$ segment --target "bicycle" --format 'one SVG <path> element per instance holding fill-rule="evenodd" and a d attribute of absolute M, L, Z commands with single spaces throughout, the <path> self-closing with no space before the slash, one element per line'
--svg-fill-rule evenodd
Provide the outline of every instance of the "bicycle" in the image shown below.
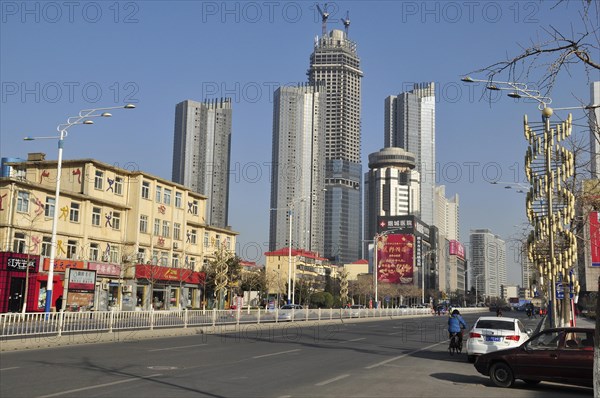
<path fill-rule="evenodd" d="M 461 353 L 462 351 L 462 332 L 458 333 L 452 333 L 449 344 L 448 350 L 451 356 L 452 356 L 456 353 Z"/>

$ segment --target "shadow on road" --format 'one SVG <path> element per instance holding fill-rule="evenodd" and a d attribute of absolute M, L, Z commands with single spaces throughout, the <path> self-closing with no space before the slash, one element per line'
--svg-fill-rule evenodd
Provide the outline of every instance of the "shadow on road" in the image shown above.
<path fill-rule="evenodd" d="M 542 383 L 533 386 L 525 383 L 517 379 L 512 388 L 504 389 L 506 396 L 511 396 L 510 390 L 520 390 L 530 392 L 532 397 L 558 397 L 563 395 L 570 396 L 576 395 L 585 396 L 589 396 L 593 394 L 593 389 L 589 388 L 551 383 Z M 494 385 L 488 377 L 483 376 L 458 374 L 456 373 L 432 373 L 430 377 L 441 380 L 451 382 L 455 384 L 476 385 L 480 385 L 487 388 L 496 389 L 502 389 Z"/>

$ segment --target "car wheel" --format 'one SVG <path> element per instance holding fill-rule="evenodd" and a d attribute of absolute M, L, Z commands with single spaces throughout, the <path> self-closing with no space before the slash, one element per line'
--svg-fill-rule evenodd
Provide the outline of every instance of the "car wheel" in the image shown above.
<path fill-rule="evenodd" d="M 474 355 L 469 355 L 468 354 L 467 359 L 469 363 L 474 363 L 476 360 L 476 356 Z"/>
<path fill-rule="evenodd" d="M 531 385 L 535 385 L 540 383 L 540 380 L 536 380 L 524 379 L 523 381 L 527 384 Z"/>
<path fill-rule="evenodd" d="M 510 367 L 506 363 L 502 362 L 498 362 L 493 364 L 490 370 L 490 378 L 495 385 L 501 387 L 511 387 L 514 383 L 514 378 L 513 373 Z"/>

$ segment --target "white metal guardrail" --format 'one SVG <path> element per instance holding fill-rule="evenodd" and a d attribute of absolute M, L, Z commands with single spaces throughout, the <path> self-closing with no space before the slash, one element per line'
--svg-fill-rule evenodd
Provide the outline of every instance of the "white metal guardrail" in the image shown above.
<path fill-rule="evenodd" d="M 46 313 L 8 313 L 0 314 L 0 338 L 46 336 L 68 334 L 78 334 L 94 332 L 111 332 L 117 330 L 152 330 L 162 328 L 180 328 L 237 324 L 250 324 L 348 319 L 393 317 L 416 315 L 432 315 L 430 308 L 399 308 L 361 309 L 343 308 L 341 309 L 280 309 L 268 310 L 262 309 L 218 310 L 136 311 L 102 311 Z M 478 311 L 478 308 L 465 309 L 460 312 Z"/>

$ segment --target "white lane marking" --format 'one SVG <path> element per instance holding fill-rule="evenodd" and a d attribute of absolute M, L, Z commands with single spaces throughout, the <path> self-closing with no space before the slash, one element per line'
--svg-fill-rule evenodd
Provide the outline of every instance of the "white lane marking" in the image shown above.
<path fill-rule="evenodd" d="M 344 341 L 339 341 L 338 343 L 340 344 L 350 342 L 354 342 L 364 340 L 367 338 L 355 338 L 357 339 L 353 339 Z"/>
<path fill-rule="evenodd" d="M 323 381 L 319 383 L 315 384 L 315 386 L 323 386 L 345 378 L 351 376 L 348 374 L 343 374 L 345 375 L 341 375 L 328 380 Z"/>
<path fill-rule="evenodd" d="M 160 376 L 163 374 L 152 374 L 154 375 L 142 376 L 133 378 L 107 383 L 75 389 L 59 392 L 52 394 L 37 397 L 40 398 L 47 398 L 52 397 L 74 393 L 84 391 L 120 384 L 136 381 L 140 381 L 146 379 Z"/>
<path fill-rule="evenodd" d="M 413 354 L 436 346 L 444 343 L 445 344 L 447 342 L 439 342 L 441 343 L 436 343 L 426 347 L 408 352 L 402 355 L 387 359 L 387 360 L 378 363 L 365 367 L 365 369 L 372 369 L 386 364 Z"/>
<path fill-rule="evenodd" d="M 1 371 L 9 370 L 20 369 L 20 367 L 10 367 L 8 368 L 0 368 L 0 372 Z"/>
<path fill-rule="evenodd" d="M 202 346 L 206 346 L 208 344 L 198 344 L 194 345 L 182 346 L 174 347 L 162 348 L 158 349 L 154 349 L 148 350 L 148 352 L 152 352 L 170 350 L 174 350 L 184 348 L 198 347 Z"/>
<path fill-rule="evenodd" d="M 291 350 L 279 352 L 268 354 L 261 355 L 252 357 L 254 359 L 262 358 L 272 356 L 280 355 L 293 352 L 302 351 L 299 349 L 293 349 L 295 350 Z"/>
<path fill-rule="evenodd" d="M 392 335 L 402 334 L 404 332 L 395 332 L 387 334 L 391 336 Z"/>

